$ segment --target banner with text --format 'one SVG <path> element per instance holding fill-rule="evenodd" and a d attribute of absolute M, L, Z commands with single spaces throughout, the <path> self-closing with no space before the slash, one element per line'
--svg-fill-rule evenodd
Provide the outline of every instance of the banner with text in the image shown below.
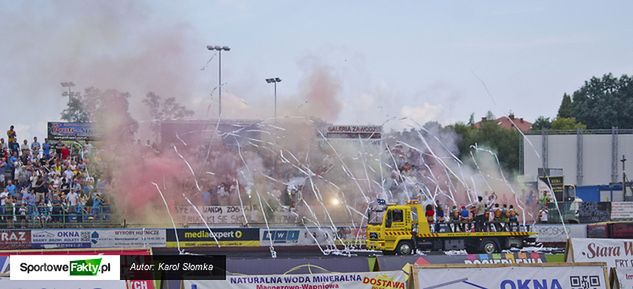
<path fill-rule="evenodd" d="M 165 229 L 147 229 L 142 228 L 138 229 L 108 229 L 92 230 L 90 237 L 91 247 L 96 248 L 141 248 L 162 247 L 166 247 L 166 234 Z"/>
<path fill-rule="evenodd" d="M 47 230 L 41 229 L 37 229 L 35 230 L 31 230 L 32 248 L 38 249 L 43 248 L 47 249 L 56 248 L 91 248 L 91 230 L 73 229 L 55 229 Z"/>
<path fill-rule="evenodd" d="M 612 202 L 611 205 L 611 219 L 614 220 L 633 220 L 633 202 Z"/>
<path fill-rule="evenodd" d="M 26 249 L 31 247 L 31 230 L 0 230 L 0 250 L 22 249 Z"/>
<path fill-rule="evenodd" d="M 66 140 L 94 140 L 95 138 L 91 123 L 69 122 L 48 122 L 48 139 L 57 141 Z"/>
<path fill-rule="evenodd" d="M 237 206 L 196 206 L 197 211 L 191 206 L 178 206 L 176 209 L 177 222 L 189 224 L 204 224 L 205 221 L 208 224 L 244 224 L 244 214 L 241 207 Z"/>
<path fill-rule="evenodd" d="M 594 289 L 608 288 L 604 270 L 602 266 L 558 266 L 554 267 L 546 266 L 512 266 L 496 267 L 456 268 L 416 267 L 416 288 L 421 289 L 462 289 L 467 288 L 514 289 L 521 288 Z"/>
<path fill-rule="evenodd" d="M 174 248 L 179 246 L 182 247 L 204 247 L 225 246 L 259 246 L 260 244 L 259 238 L 260 238 L 259 228 L 212 228 L 211 232 L 206 228 L 183 228 L 181 229 L 177 229 L 177 234 L 172 230 L 166 230 L 166 247 Z"/>
<path fill-rule="evenodd" d="M 616 268 L 616 281 L 619 285 L 619 289 L 633 289 L 633 268 Z"/>
<path fill-rule="evenodd" d="M 633 267 L 633 240 L 621 239 L 584 239 L 578 238 L 570 240 L 570 252 L 568 252 L 567 261 L 574 262 L 605 262 L 610 267 Z"/>
<path fill-rule="evenodd" d="M 566 224 L 564 229 L 563 224 L 537 224 L 532 227 L 533 232 L 537 233 L 537 237 L 536 241 L 540 243 L 566 243 L 568 238 L 565 232 L 565 227 L 570 238 L 587 238 L 587 224 Z"/>
<path fill-rule="evenodd" d="M 228 276 L 226 281 L 184 281 L 184 289 L 266 289 L 289 288 L 308 288 L 331 289 L 341 288 L 358 289 L 370 289 L 374 288 L 395 289 L 403 289 L 408 288 L 405 278 L 405 274 L 400 271 L 386 271 L 384 272 L 346 273 L 326 274 L 294 275 L 270 275 Z"/>

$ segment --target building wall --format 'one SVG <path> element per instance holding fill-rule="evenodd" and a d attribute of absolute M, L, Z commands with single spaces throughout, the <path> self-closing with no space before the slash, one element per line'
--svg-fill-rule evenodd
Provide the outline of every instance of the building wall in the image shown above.
<path fill-rule="evenodd" d="M 543 168 L 543 160 L 547 159 L 547 168 L 562 168 L 566 184 L 589 185 L 597 185 L 608 184 L 612 182 L 613 149 L 612 142 L 613 136 L 609 134 L 581 134 L 582 148 L 579 154 L 578 147 L 579 137 L 575 134 L 552 134 L 547 136 L 547 150 L 543 146 L 544 137 L 540 134 L 534 135 L 526 135 L 523 141 L 523 154 L 524 174 L 527 180 L 535 180 L 538 175 L 538 168 Z M 617 137 L 617 156 L 615 160 L 616 174 L 616 182 L 621 182 L 622 172 L 620 160 L 623 154 L 628 158 L 626 171 L 629 181 L 633 176 L 633 134 L 625 134 L 619 133 Z M 582 161 L 582 170 L 580 175 L 578 169 L 579 161 Z"/>

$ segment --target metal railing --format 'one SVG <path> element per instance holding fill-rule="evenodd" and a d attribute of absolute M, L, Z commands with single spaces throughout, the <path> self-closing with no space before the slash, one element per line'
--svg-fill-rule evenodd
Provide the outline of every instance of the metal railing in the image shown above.
<path fill-rule="evenodd" d="M 28 206 L 25 214 L 21 214 L 18 206 L 10 213 L 3 207 L 0 211 L 0 228 L 6 229 L 33 228 L 71 228 L 122 227 L 122 223 L 115 219 L 110 206 L 105 206 L 96 208 L 90 207 L 84 207 L 81 211 L 73 210 L 64 210 L 61 208 L 53 208 L 46 206 L 41 207 L 33 206 Z"/>

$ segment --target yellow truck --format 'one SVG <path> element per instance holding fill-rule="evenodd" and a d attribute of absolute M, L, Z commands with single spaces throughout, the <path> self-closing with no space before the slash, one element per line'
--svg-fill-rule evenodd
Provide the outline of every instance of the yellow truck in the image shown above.
<path fill-rule="evenodd" d="M 369 223 L 366 230 L 366 245 L 369 250 L 380 250 L 387 254 L 409 255 L 414 253 L 417 249 L 427 251 L 466 250 L 470 253 L 495 253 L 505 249 L 520 248 L 535 241 L 535 233 L 529 232 L 526 227 L 516 231 L 482 232 L 452 232 L 448 224 L 444 224 L 438 232 L 432 232 L 421 205 L 415 202 L 411 202 L 401 205 L 386 205 L 382 212 L 382 217 L 372 218 L 370 212 Z"/>

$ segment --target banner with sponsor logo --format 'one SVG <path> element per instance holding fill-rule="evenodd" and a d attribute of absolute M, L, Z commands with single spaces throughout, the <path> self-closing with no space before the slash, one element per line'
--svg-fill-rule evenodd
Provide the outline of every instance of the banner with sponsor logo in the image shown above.
<path fill-rule="evenodd" d="M 77 280 L 73 281 L 20 281 L 0 280 L 0 288 L 9 288 L 32 289 L 58 289 L 62 288 L 83 289 L 126 289 L 125 285 L 125 281 L 81 281 Z"/>
<path fill-rule="evenodd" d="M 564 254 L 547 254 L 536 252 L 507 252 L 509 253 L 485 254 L 446 255 L 409 256 L 379 256 L 377 257 L 380 270 L 396 270 L 401 268 L 408 263 L 419 265 L 452 264 L 537 264 L 557 262 L 565 262 Z"/>
<path fill-rule="evenodd" d="M 594 264 L 586 266 L 579 264 L 573 266 L 513 265 L 495 265 L 472 267 L 461 266 L 452 268 L 440 267 L 416 267 L 416 289 L 463 289 L 467 288 L 514 289 L 534 289 L 538 288 L 547 289 L 603 289 L 608 288 L 604 267 Z"/>
<path fill-rule="evenodd" d="M 533 232 L 537 233 L 537 237 L 536 241 L 540 243 L 566 243 L 568 239 L 567 235 L 565 233 L 565 229 L 562 224 L 537 224 L 532 227 Z M 569 224 L 565 226 L 570 238 L 587 238 L 587 224 Z"/>
<path fill-rule="evenodd" d="M 260 235 L 259 228 L 212 228 L 210 233 L 207 228 L 183 228 L 181 229 L 177 229 L 177 236 L 174 230 L 166 229 L 166 246 L 172 248 L 178 247 L 178 243 L 182 247 L 213 247 L 218 245 L 223 246 L 260 246 Z"/>
<path fill-rule="evenodd" d="M 91 247 L 96 248 L 139 248 L 162 247 L 166 247 L 166 234 L 165 229 L 100 229 L 98 230 L 93 230 L 90 235 L 90 239 Z"/>
<path fill-rule="evenodd" d="M 308 288 L 331 289 L 341 288 L 360 289 L 403 289 L 408 288 L 404 272 L 399 271 L 386 271 L 382 272 L 345 273 L 327 274 L 285 275 L 259 275 L 237 276 L 227 276 L 227 281 L 184 281 L 184 289 L 264 289 L 287 288 Z"/>
<path fill-rule="evenodd" d="M 611 219 L 614 220 L 633 220 L 633 202 L 611 202 Z"/>
<path fill-rule="evenodd" d="M 37 229 L 31 231 L 32 248 L 38 249 L 43 248 L 47 249 L 54 248 L 91 248 L 91 230 L 75 229 Z"/>
<path fill-rule="evenodd" d="M 92 128 L 92 123 L 66 122 L 48 122 L 48 139 L 57 141 L 62 140 L 94 140 L 95 138 Z"/>
<path fill-rule="evenodd" d="M 567 257 L 567 261 L 572 262 L 603 262 L 607 263 L 608 267 L 633 267 L 633 240 L 627 239 L 584 239 L 579 238 L 570 240 L 570 246 Z"/>
<path fill-rule="evenodd" d="M 619 289 L 633 289 L 633 268 L 616 268 L 615 273 L 616 271 L 616 280 L 618 286 L 619 284 Z"/>
<path fill-rule="evenodd" d="M 0 250 L 21 249 L 31 248 L 31 230 L 0 230 Z"/>
<path fill-rule="evenodd" d="M 237 206 L 197 206 L 198 212 L 191 206 L 178 206 L 176 209 L 177 220 L 181 223 L 190 224 L 204 224 L 204 220 L 208 224 L 244 224 L 244 214 L 241 207 Z"/>
<path fill-rule="evenodd" d="M 284 228 L 260 229 L 260 246 L 269 246 L 272 240 L 273 246 L 311 246 L 319 244 L 323 246 L 330 245 L 340 245 L 344 243 L 348 245 L 360 245 L 364 244 L 365 239 L 365 228 L 361 228 L 339 227 L 335 233 L 330 227 L 322 228 L 313 227 L 301 228 Z"/>

